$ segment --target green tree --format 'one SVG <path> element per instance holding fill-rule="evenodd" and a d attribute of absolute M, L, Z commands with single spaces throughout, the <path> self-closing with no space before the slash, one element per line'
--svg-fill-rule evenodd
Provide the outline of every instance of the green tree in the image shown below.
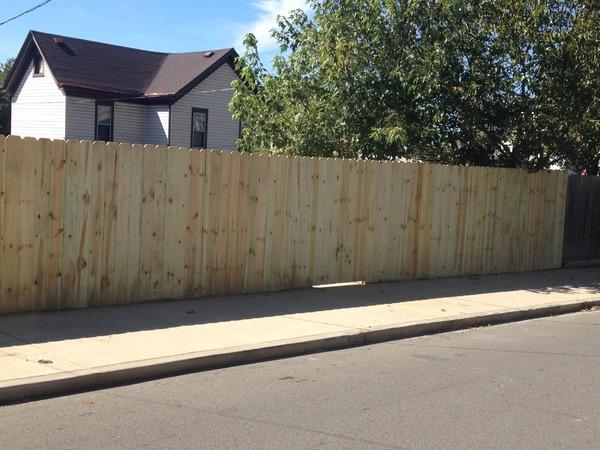
<path fill-rule="evenodd" d="M 259 57 L 254 36 L 245 37 L 245 53 L 238 63 L 241 75 L 231 105 L 234 115 L 243 121 L 245 131 L 239 145 L 245 151 L 279 150 L 291 154 L 393 159 L 402 157 L 447 163 L 524 167 L 536 171 L 560 163 L 597 174 L 600 136 L 598 99 L 599 17 L 596 0 L 310 0 L 311 16 L 297 9 L 288 17 L 280 17 L 273 34 L 281 47 L 271 70 L 266 70 Z"/>
<path fill-rule="evenodd" d="M 8 135 L 10 131 L 10 118 L 11 100 L 9 94 L 0 90 L 0 135 Z M 4 85 L 5 80 L 12 66 L 14 59 L 10 58 L 5 62 L 0 64 L 0 87 Z"/>

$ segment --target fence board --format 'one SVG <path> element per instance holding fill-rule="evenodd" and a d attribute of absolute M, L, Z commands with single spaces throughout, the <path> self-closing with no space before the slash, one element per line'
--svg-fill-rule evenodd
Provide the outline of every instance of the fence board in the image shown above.
<path fill-rule="evenodd" d="M 33 291 L 34 303 L 36 309 L 46 309 L 47 296 L 48 290 L 48 280 L 46 276 L 49 259 L 49 246 L 51 194 L 51 154 L 50 149 L 51 143 L 48 139 L 44 139 L 39 142 L 41 148 L 37 155 L 37 162 L 34 180 L 34 198 L 33 202 L 34 212 L 33 218 L 34 232 L 33 254 L 34 262 L 32 268 L 34 272 Z"/>
<path fill-rule="evenodd" d="M 167 158 L 165 217 L 164 233 L 165 239 L 172 243 L 164 248 L 164 271 L 162 283 L 166 298 L 182 298 L 184 295 L 186 267 L 187 225 L 187 213 L 189 206 L 188 198 L 190 181 L 189 177 L 190 171 L 190 150 L 178 148 L 169 148 Z"/>
<path fill-rule="evenodd" d="M 560 266 L 563 252 L 563 228 L 570 230 L 564 248 L 565 258 L 594 257 L 598 244 L 598 193 L 590 176 L 569 180 L 569 211 L 565 220 L 567 177 L 564 173 L 528 173 L 518 170 L 313 158 L 295 158 L 137 145 L 55 141 L 0 137 L 0 312 L 67 308 L 171 298 L 194 297 L 301 287 L 324 283 L 360 280 L 371 282 L 550 268 Z"/>
<path fill-rule="evenodd" d="M 165 272 L 164 250 L 167 245 L 172 245 L 165 233 L 166 197 L 166 187 L 168 183 L 167 176 L 167 162 L 168 148 L 165 146 L 157 146 L 153 149 L 149 149 L 153 157 L 153 167 L 154 179 L 150 178 L 149 183 L 154 185 L 152 189 L 153 197 L 152 195 L 153 206 L 149 220 L 150 220 L 152 232 L 149 243 L 144 241 L 142 245 L 149 245 L 151 249 L 150 257 L 151 275 L 151 290 L 150 299 L 162 299 L 166 298 L 163 284 Z"/>
<path fill-rule="evenodd" d="M 131 187 L 134 181 L 131 177 L 131 160 L 133 152 L 132 146 L 128 144 L 120 144 L 117 149 L 117 169 L 115 179 L 115 189 L 118 194 L 115 200 L 115 234 L 113 238 L 114 242 L 115 264 L 113 286 L 115 292 L 113 301 L 122 303 L 127 302 L 129 298 L 128 291 L 128 278 L 129 274 L 128 259 L 128 254 L 130 251 L 128 243 L 129 231 L 129 220 L 132 207 L 135 205 L 131 196 Z"/>
<path fill-rule="evenodd" d="M 237 243 L 237 239 L 240 234 L 239 223 L 239 218 L 241 206 L 240 201 L 241 183 L 243 183 L 240 173 L 241 158 L 238 153 L 228 155 L 230 164 L 228 172 L 229 179 L 228 184 L 229 194 L 227 200 L 228 209 L 226 209 L 227 217 L 226 225 L 227 229 L 224 237 L 225 247 L 225 254 L 224 269 L 222 273 L 223 280 L 224 292 L 239 292 L 237 285 L 238 278 L 236 271 L 238 252 Z"/>
<path fill-rule="evenodd" d="M 3 221 L 3 230 L 2 264 L 0 268 L 0 274 L 2 290 L 2 312 L 19 311 L 18 298 L 18 270 L 20 263 L 17 249 L 20 244 L 21 234 L 17 213 L 19 209 L 20 178 L 23 174 L 22 165 L 23 154 L 21 150 L 24 141 L 10 135 L 5 141 L 6 150 L 4 160 L 4 194 L 2 199 L 4 208 Z"/>
<path fill-rule="evenodd" d="M 186 237 L 187 243 L 186 247 L 185 286 L 185 296 L 190 297 L 202 295 L 202 276 L 201 278 L 202 266 L 203 224 L 204 212 L 202 206 L 204 202 L 206 174 L 204 152 L 190 152 L 189 171 L 189 184 L 186 214 Z"/>
<path fill-rule="evenodd" d="M 156 159 L 157 153 L 153 146 L 143 146 L 142 151 L 143 169 L 141 176 L 142 194 L 142 201 L 140 215 L 140 257 L 139 298 L 152 299 L 152 292 L 154 239 L 156 232 L 155 219 L 155 196 Z"/>
<path fill-rule="evenodd" d="M 142 217 L 142 213 L 144 202 L 143 180 L 144 168 L 144 149 L 143 145 L 137 144 L 131 147 L 130 165 L 128 169 L 129 183 L 129 200 L 126 206 L 129 213 L 127 231 L 126 235 L 119 237 L 121 245 L 127 248 L 126 264 L 127 282 L 125 295 L 128 302 L 134 301 L 140 298 L 141 281 L 145 279 L 142 269 L 141 255 Z M 125 167 L 123 175 L 128 171 Z"/>

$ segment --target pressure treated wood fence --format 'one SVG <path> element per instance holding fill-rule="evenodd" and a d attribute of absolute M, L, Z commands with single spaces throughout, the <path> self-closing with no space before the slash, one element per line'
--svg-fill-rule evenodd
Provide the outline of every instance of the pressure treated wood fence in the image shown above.
<path fill-rule="evenodd" d="M 370 282 L 554 268 L 561 265 L 567 176 L 562 173 L 528 173 L 518 170 L 313 158 L 273 157 L 138 145 L 25 139 L 0 136 L 0 293 L 0 312 L 29 311 L 233 293 L 265 291 L 310 286 L 314 284 L 358 280 Z"/>

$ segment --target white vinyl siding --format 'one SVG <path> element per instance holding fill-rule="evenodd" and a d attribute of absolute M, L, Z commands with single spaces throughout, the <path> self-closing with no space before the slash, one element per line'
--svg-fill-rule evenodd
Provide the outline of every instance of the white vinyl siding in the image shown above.
<path fill-rule="evenodd" d="M 148 105 L 146 111 L 146 133 L 145 140 L 147 144 L 168 145 L 169 121 L 169 107 L 165 105 Z"/>
<path fill-rule="evenodd" d="M 66 103 L 66 139 L 79 140 L 93 140 L 95 136 L 95 99 L 82 98 L 78 97 L 67 96 Z"/>
<path fill-rule="evenodd" d="M 192 108 L 203 108 L 208 110 L 207 147 L 212 149 L 231 150 L 237 150 L 236 141 L 239 136 L 239 121 L 233 119 L 228 107 L 233 95 L 231 84 L 233 80 L 237 79 L 237 75 L 228 64 L 224 64 L 197 86 L 171 106 L 171 136 L 170 145 L 175 146 L 189 147 L 191 143 Z"/>
<path fill-rule="evenodd" d="M 145 143 L 146 125 L 146 105 L 130 103 L 114 102 L 114 120 L 113 139 L 115 142 L 136 143 Z"/>
<path fill-rule="evenodd" d="M 12 98 L 11 113 L 11 134 L 25 137 L 26 136 L 38 138 L 65 139 L 66 97 L 58 86 L 52 72 L 44 59 L 43 64 L 43 76 L 33 76 L 33 60 L 30 64 L 18 88 Z"/>

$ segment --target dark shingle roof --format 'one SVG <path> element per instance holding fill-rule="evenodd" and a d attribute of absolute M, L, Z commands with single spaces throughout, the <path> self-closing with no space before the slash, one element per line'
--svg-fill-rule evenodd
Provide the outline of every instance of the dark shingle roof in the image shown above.
<path fill-rule="evenodd" d="M 163 53 L 136 49 L 46 33 L 31 31 L 15 63 L 13 72 L 9 75 L 6 85 L 6 90 L 14 92 L 14 78 L 20 78 L 17 70 L 21 59 L 29 60 L 31 41 L 36 44 L 49 66 L 59 86 L 97 91 L 135 97 L 151 97 L 176 95 L 204 76 L 206 76 L 226 61 L 233 65 L 233 60 L 237 55 L 233 48 L 187 53 Z"/>
<path fill-rule="evenodd" d="M 145 95 L 153 95 L 171 93 L 176 93 L 183 87 L 194 81 L 195 78 L 200 74 L 211 68 L 215 62 L 227 55 L 232 49 L 212 50 L 213 55 L 209 57 L 205 56 L 205 52 L 200 52 L 176 54 L 167 54 L 158 72 L 152 81 L 147 87 L 145 91 Z"/>

